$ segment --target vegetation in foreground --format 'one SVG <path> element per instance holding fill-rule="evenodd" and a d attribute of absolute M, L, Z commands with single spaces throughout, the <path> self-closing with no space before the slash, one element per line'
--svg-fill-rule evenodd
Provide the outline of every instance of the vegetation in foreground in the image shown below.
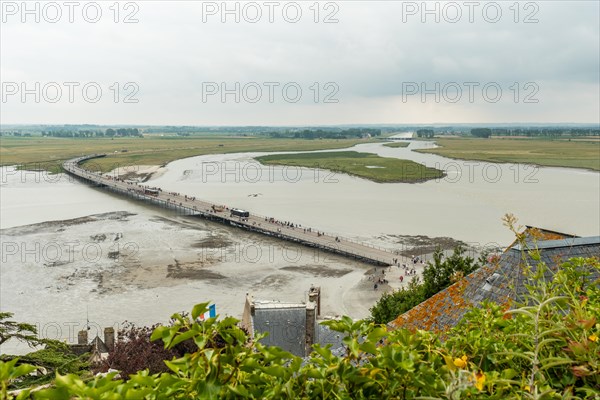
<path fill-rule="evenodd" d="M 349 174 L 381 183 L 400 182 L 419 182 L 442 177 L 443 172 L 412 161 L 393 158 L 385 158 L 374 154 L 349 151 L 339 152 L 306 153 L 294 154 L 280 154 L 255 157 L 260 162 L 267 165 L 271 164 L 324 169 Z"/>
<path fill-rule="evenodd" d="M 56 373 L 65 374 L 72 373 L 82 376 L 90 376 L 89 365 L 84 358 L 78 356 L 71 352 L 67 344 L 56 340 L 48 339 L 40 339 L 37 334 L 37 327 L 31 324 L 12 321 L 13 314 L 9 312 L 0 312 L 0 345 L 12 340 L 20 341 L 32 347 L 40 346 L 44 347 L 19 358 L 17 365 L 25 363 L 35 366 L 35 372 L 26 375 L 19 379 L 18 386 L 22 387 L 37 386 L 51 382 Z M 0 376 L 5 372 L 2 368 L 1 364 L 9 365 L 10 362 L 14 362 L 15 356 L 0 354 Z M 4 399 L 6 394 L 0 391 L 0 399 Z M 0 389 L 7 387 L 2 385 Z"/>
<path fill-rule="evenodd" d="M 576 258 L 564 263 L 551 281 L 545 281 L 543 264 L 530 277 L 532 283 L 526 301 L 507 310 L 493 303 L 485 303 L 479 308 L 472 309 L 458 326 L 446 334 L 443 342 L 434 334 L 425 331 L 389 330 L 384 326 L 348 318 L 324 323 L 344 336 L 344 347 L 338 351 L 315 344 L 313 354 L 304 360 L 278 348 L 263 346 L 259 340 L 253 342 L 234 318 L 197 320 L 206 311 L 208 303 L 196 305 L 189 316 L 175 314 L 171 325 L 156 327 L 151 339 L 163 342 L 166 349 L 172 349 L 186 341 L 194 350 L 164 362 L 169 371 L 152 374 L 147 370 L 117 379 L 114 373 L 87 379 L 76 374 L 57 375 L 51 387 L 26 390 L 18 394 L 18 399 L 160 399 L 177 398 L 236 399 L 240 398 L 267 399 L 464 399 L 596 399 L 600 394 L 600 286 L 590 280 L 590 271 L 600 271 L 598 259 Z M 13 399 L 9 389 L 36 368 L 15 360 L 0 363 L 0 396 Z"/>
<path fill-rule="evenodd" d="M 280 140 L 262 137 L 217 137 L 213 136 L 173 137 L 144 136 L 146 137 L 85 138 L 19 137 L 2 137 L 0 148 L 0 165 L 22 165 L 26 168 L 35 169 L 44 169 L 54 172 L 59 172 L 63 161 L 86 154 L 107 153 L 107 158 L 92 160 L 94 168 L 107 172 L 119 167 L 134 165 L 162 165 L 178 159 L 200 155 L 246 152 L 283 151 L 308 151 L 346 148 L 365 142 L 369 139 L 331 139 L 313 140 L 285 138 Z"/>
<path fill-rule="evenodd" d="M 492 137 L 488 139 L 470 138 L 440 138 L 435 141 L 441 147 L 432 149 L 419 150 L 417 151 L 436 154 L 446 157 L 458 159 L 484 161 L 504 163 L 521 163 L 545 166 L 582 168 L 600 171 L 600 141 L 591 141 L 587 142 L 579 141 L 520 139 L 501 139 Z"/>

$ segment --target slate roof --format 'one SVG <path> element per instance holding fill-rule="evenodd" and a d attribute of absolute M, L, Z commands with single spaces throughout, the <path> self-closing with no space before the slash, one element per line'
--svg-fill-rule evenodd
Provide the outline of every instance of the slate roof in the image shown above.
<path fill-rule="evenodd" d="M 279 304 L 275 303 L 270 305 L 261 304 L 255 308 L 255 313 L 253 317 L 253 327 L 255 332 L 268 332 L 268 336 L 260 341 L 262 344 L 270 346 L 277 346 L 298 356 L 304 356 L 306 344 L 306 305 L 302 304 Z"/>
<path fill-rule="evenodd" d="M 433 296 L 400 316 L 387 325 L 391 328 L 406 328 L 412 330 L 427 330 L 438 333 L 446 332 L 460 321 L 468 310 L 475 306 L 479 306 L 485 299 L 507 306 L 515 300 L 521 300 L 525 290 L 526 279 L 524 273 L 523 266 L 528 264 L 535 270 L 537 263 L 528 255 L 524 261 L 520 244 L 514 244 L 498 260 L 480 268 L 461 280 Z M 536 245 L 540 253 L 540 261 L 544 262 L 549 268 L 545 278 L 549 279 L 562 263 L 573 257 L 596 258 L 600 257 L 600 236 L 581 238 L 577 238 L 565 234 L 562 239 L 537 241 Z M 554 232 L 541 237 L 548 238 L 555 238 L 558 234 Z M 594 271 L 595 275 L 592 279 L 600 278 L 598 272 Z"/>
<path fill-rule="evenodd" d="M 303 303 L 284 303 L 273 301 L 253 301 L 254 307 L 254 315 L 252 316 L 250 329 L 254 332 L 267 332 L 269 335 L 261 340 L 261 344 L 268 345 L 277 346 L 296 355 L 304 357 L 307 352 L 307 339 L 306 335 L 307 329 L 307 304 Z M 313 342 L 324 346 L 330 344 L 333 348 L 337 348 L 343 345 L 342 341 L 343 337 L 339 332 L 331 330 L 326 326 L 320 324 L 318 320 L 314 320 L 314 335 Z"/>
<path fill-rule="evenodd" d="M 69 347 L 72 353 L 73 353 L 78 356 L 80 356 L 91 351 L 92 347 L 88 344 L 70 344 Z"/>
<path fill-rule="evenodd" d="M 526 226 L 524 233 L 531 236 L 534 236 L 541 240 L 555 240 L 569 238 L 575 238 L 579 236 L 561 232 L 559 232 L 542 228 L 535 227 L 531 226 Z"/>
<path fill-rule="evenodd" d="M 99 353 L 109 353 L 109 350 L 104 341 L 97 336 L 92 340 L 90 346 L 92 348 L 90 349 Z"/>
<path fill-rule="evenodd" d="M 343 346 L 343 342 L 342 341 L 344 336 L 341 332 L 331 330 L 330 328 L 324 325 L 318 323 L 315 327 L 315 343 L 325 346 L 329 344 L 334 348 L 337 348 Z"/>

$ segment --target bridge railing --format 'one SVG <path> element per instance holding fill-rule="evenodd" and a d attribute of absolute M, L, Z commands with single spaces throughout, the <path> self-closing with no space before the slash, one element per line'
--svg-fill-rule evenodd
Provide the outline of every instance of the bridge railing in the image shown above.
<path fill-rule="evenodd" d="M 274 222 L 270 222 L 271 218 L 275 219 L 274 217 L 270 217 L 256 213 L 251 213 L 253 217 L 263 220 L 270 226 L 280 226 L 285 229 L 310 229 L 312 233 L 319 233 L 323 236 L 333 238 L 337 238 L 342 242 L 352 243 L 357 245 L 374 249 L 389 254 L 390 258 L 386 259 L 363 253 L 362 254 L 341 249 L 337 246 L 331 246 L 311 240 L 307 237 L 288 235 L 281 231 L 275 231 L 267 229 L 261 229 L 292 241 L 303 241 L 311 243 L 334 252 L 345 253 L 354 255 L 384 263 L 389 263 L 389 259 L 396 255 L 389 249 L 363 242 L 336 234 L 312 229 L 314 228 L 295 224 L 296 227 L 292 228 L 284 224 L 278 224 Z M 63 168 L 68 171 L 84 178 L 94 180 L 98 183 L 104 183 L 112 181 L 100 173 L 94 172 L 83 168 L 79 165 L 82 161 L 106 156 L 106 154 L 93 154 L 69 160 L 63 163 Z M 263 228 L 261 226 L 257 227 L 243 222 L 230 217 L 222 216 L 222 218 L 244 225 L 250 228 L 257 229 Z M 192 212 L 199 213 L 205 212 L 183 204 L 188 201 L 183 200 L 180 205 L 173 203 L 174 206 L 188 209 Z M 149 196 L 137 191 L 137 195 L 149 200 L 156 200 L 153 196 Z M 195 200 L 207 204 L 215 204 L 212 202 L 200 199 Z M 169 196 L 174 196 L 181 197 L 181 195 L 174 195 L 169 193 Z M 276 220 L 281 222 L 284 220 Z"/>

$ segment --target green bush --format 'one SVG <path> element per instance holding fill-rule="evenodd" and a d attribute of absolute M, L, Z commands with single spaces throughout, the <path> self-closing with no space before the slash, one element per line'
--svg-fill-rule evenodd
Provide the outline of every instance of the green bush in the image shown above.
<path fill-rule="evenodd" d="M 591 277 L 600 274 L 600 264 L 597 259 L 576 258 L 562 265 L 551 281 L 543 280 L 544 265 L 540 264 L 530 276 L 529 297 L 507 310 L 490 302 L 470 311 L 459 325 L 445 336 L 442 343 L 435 334 L 423 331 L 412 333 L 403 329 L 388 331 L 385 326 L 347 318 L 325 322 L 329 327 L 345 334 L 341 351 L 316 345 L 310 357 L 302 359 L 275 347 L 262 346 L 259 338 L 252 342 L 233 318 L 214 319 L 199 322 L 196 318 L 207 310 L 207 303 L 195 306 L 190 317 L 175 314 L 172 326 L 159 326 L 152 334 L 154 340 L 162 339 L 168 349 L 188 340 L 193 340 L 198 350 L 166 362 L 170 372 L 152 374 L 142 370 L 126 380 L 115 379 L 113 374 L 88 380 L 72 374 L 56 376 L 53 387 L 21 394 L 21 398 L 48 399 L 168 399 L 172 398 L 257 399 L 441 399 L 597 399 L 600 395 L 600 295 L 599 282 Z M 6 387 L 30 371 L 28 366 L 0 362 L 0 377 L 3 398 L 9 397 Z"/>
<path fill-rule="evenodd" d="M 473 272 L 485 263 L 485 254 L 476 261 L 472 257 L 465 255 L 466 251 L 463 246 L 457 245 L 450 256 L 445 257 L 441 248 L 437 248 L 433 255 L 432 262 L 428 262 L 423 272 L 423 282 L 415 277 L 410 281 L 408 287 L 389 293 L 385 293 L 371 309 L 371 321 L 380 324 L 386 324 L 452 284 L 457 280 Z"/>

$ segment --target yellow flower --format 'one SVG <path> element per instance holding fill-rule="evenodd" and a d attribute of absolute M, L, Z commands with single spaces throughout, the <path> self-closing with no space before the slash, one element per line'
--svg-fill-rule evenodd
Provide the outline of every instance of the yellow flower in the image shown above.
<path fill-rule="evenodd" d="M 531 392 L 531 389 L 529 385 L 526 385 L 524 388 L 524 390 L 528 391 L 526 392 Z"/>
<path fill-rule="evenodd" d="M 460 358 L 456 358 L 454 361 L 454 365 L 459 368 L 465 368 L 467 365 L 467 356 L 465 355 Z"/>
<path fill-rule="evenodd" d="M 588 298 L 586 297 L 585 296 L 582 300 L 581 305 L 581 307 L 585 307 L 585 306 L 587 303 L 588 302 Z"/>
<path fill-rule="evenodd" d="M 588 339 L 593 342 L 597 342 L 598 340 L 598 336 L 596 334 L 592 334 Z"/>
<path fill-rule="evenodd" d="M 480 372 L 473 374 L 475 381 L 475 386 L 479 391 L 483 390 L 483 388 L 485 381 L 485 374 Z"/>

